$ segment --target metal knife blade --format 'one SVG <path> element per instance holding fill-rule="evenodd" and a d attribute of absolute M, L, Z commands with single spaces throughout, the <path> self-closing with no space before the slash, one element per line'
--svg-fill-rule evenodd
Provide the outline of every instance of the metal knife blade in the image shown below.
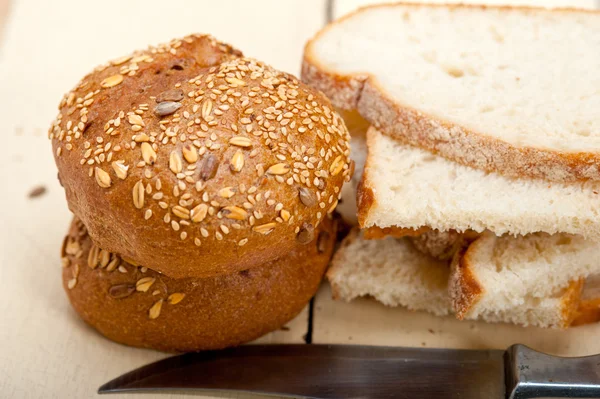
<path fill-rule="evenodd" d="M 173 391 L 180 390 L 221 391 L 226 390 L 286 396 L 327 399 L 332 398 L 478 398 L 506 398 L 506 393 L 503 351 L 495 350 L 460 350 L 334 345 L 256 345 L 218 351 L 191 353 L 168 358 L 140 368 L 119 377 L 101 386 L 98 393 L 138 391 Z"/>

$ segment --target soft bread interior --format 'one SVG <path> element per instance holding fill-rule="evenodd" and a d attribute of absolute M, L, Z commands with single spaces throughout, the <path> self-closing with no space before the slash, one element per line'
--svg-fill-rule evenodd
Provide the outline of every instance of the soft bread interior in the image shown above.
<path fill-rule="evenodd" d="M 600 199 L 600 184 L 591 182 L 573 183 L 559 183 L 533 179 L 515 179 L 467 167 L 420 149 L 402 144 L 371 127 L 367 133 L 368 155 L 358 194 L 359 222 L 364 229 L 374 226 L 382 228 L 395 227 L 418 229 L 425 226 L 444 231 L 454 229 L 459 231 L 472 230 L 479 232 L 489 230 L 499 236 L 507 233 L 524 235 L 529 233 L 544 232 L 551 234 L 561 232 L 580 235 L 592 239 L 600 239 L 600 221 L 598 203 Z"/>
<path fill-rule="evenodd" d="M 386 97 L 399 106 L 408 106 L 421 112 L 518 146 L 528 146 L 568 152 L 600 150 L 600 123 L 596 114 L 600 108 L 598 44 L 600 40 L 600 14 L 583 11 L 553 11 L 541 9 L 499 7 L 438 6 L 422 4 L 400 4 L 364 8 L 330 25 L 311 43 L 308 56 L 325 71 L 334 72 L 340 77 L 369 75 Z"/>
<path fill-rule="evenodd" d="M 600 274 L 600 263 L 594 261 L 600 258 L 600 246 L 577 237 L 562 234 L 557 236 L 533 235 L 528 238 L 501 237 L 485 234 L 456 256 L 451 269 L 447 262 L 437 260 L 416 250 L 406 238 L 397 239 L 365 240 L 359 231 L 354 231 L 344 241 L 335 256 L 327 275 L 336 297 L 347 301 L 362 296 L 371 296 L 389 306 L 403 306 L 410 309 L 427 311 L 439 315 L 457 313 L 459 318 L 559 328 L 568 326 L 577 318 L 582 305 L 600 298 L 600 291 L 591 291 L 581 299 L 582 284 L 585 278 Z M 458 256 L 465 266 L 457 269 Z M 460 300 L 460 295 L 468 297 L 468 301 Z M 465 268 L 469 278 L 463 279 Z M 544 284 L 540 283 L 540 276 L 544 276 Z"/>

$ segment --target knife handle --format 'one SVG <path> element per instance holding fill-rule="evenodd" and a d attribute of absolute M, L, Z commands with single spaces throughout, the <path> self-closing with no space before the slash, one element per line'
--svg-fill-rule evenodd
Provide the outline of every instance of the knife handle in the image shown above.
<path fill-rule="evenodd" d="M 595 355 L 583 357 L 566 358 L 553 356 L 536 351 L 524 345 L 513 345 L 507 351 L 505 355 L 506 379 L 508 398 L 513 399 L 538 398 L 600 398 L 600 355 Z"/>

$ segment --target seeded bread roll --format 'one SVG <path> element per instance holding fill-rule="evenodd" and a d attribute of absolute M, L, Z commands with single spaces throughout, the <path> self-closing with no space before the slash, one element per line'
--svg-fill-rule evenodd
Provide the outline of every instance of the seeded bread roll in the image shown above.
<path fill-rule="evenodd" d="M 315 232 L 319 238 L 307 245 L 296 244 L 296 248 L 284 257 L 257 267 L 229 275 L 202 279 L 198 278 L 172 279 L 146 268 L 134 266 L 94 245 L 81 221 L 74 219 L 62 250 L 64 287 L 75 310 L 86 322 L 110 339 L 123 344 L 167 351 L 193 351 L 228 347 L 252 340 L 281 327 L 299 313 L 316 291 L 332 254 L 335 238 L 335 222 L 326 216 Z"/>
<path fill-rule="evenodd" d="M 278 71 L 258 61 L 241 57 L 241 53 L 206 36 L 189 36 L 112 62 L 96 69 L 63 98 L 58 117 L 49 132 L 61 181 L 65 189 L 69 207 L 86 225 L 93 240 L 101 247 L 173 278 L 216 276 L 245 270 L 282 256 L 300 244 L 312 243 L 316 237 L 315 228 L 336 207 L 344 179 L 349 179 L 349 136 L 343 122 L 323 95 L 298 81 L 295 77 Z"/>

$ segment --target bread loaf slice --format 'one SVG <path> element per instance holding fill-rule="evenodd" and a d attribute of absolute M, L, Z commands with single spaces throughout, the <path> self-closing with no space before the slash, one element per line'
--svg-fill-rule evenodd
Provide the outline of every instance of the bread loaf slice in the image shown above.
<path fill-rule="evenodd" d="M 526 326 L 565 328 L 581 313 L 580 300 L 582 281 L 588 276 L 600 272 L 600 261 L 597 266 L 593 262 L 599 258 L 600 246 L 570 235 L 560 234 L 555 236 L 535 235 L 528 239 L 509 237 L 496 238 L 487 234 L 472 244 L 467 251 L 466 267 L 449 269 L 447 262 L 436 260 L 414 249 L 406 238 L 398 239 L 366 240 L 355 230 L 344 241 L 335 255 L 327 275 L 336 298 L 348 301 L 361 296 L 371 296 L 388 306 L 403 306 L 410 309 L 426 311 L 438 315 L 451 314 L 458 310 L 457 317 L 464 319 L 514 323 Z M 600 304 L 600 292 L 596 291 L 589 294 L 588 303 L 596 299 Z M 472 293 L 471 301 L 457 301 L 457 291 L 463 296 Z M 591 321 L 597 321 L 589 311 L 584 314 Z M 580 316 L 581 324 L 586 320 Z"/>
<path fill-rule="evenodd" d="M 363 8 L 332 23 L 317 34 L 305 47 L 302 75 L 304 81 L 324 92 L 336 106 L 347 109 L 355 108 L 373 125 L 392 136 L 466 165 L 511 176 L 527 176 L 555 181 L 600 180 L 600 122 L 597 116 L 600 108 L 600 12 L 569 9 L 553 10 L 519 7 L 495 7 L 460 5 L 407 4 L 398 3 Z"/>
<path fill-rule="evenodd" d="M 418 251 L 405 239 L 366 240 L 356 228 L 343 241 L 332 261 L 327 277 L 331 284 L 334 297 L 348 301 L 361 296 L 371 296 L 387 306 L 402 306 L 412 310 L 425 311 L 438 315 L 446 315 L 451 313 L 451 304 L 447 289 L 449 270 L 447 262 L 439 261 Z"/>
<path fill-rule="evenodd" d="M 534 179 L 516 179 L 464 166 L 424 150 L 402 144 L 371 127 L 367 133 L 368 156 L 358 193 L 359 222 L 362 228 L 374 226 L 381 228 L 393 227 L 414 228 L 430 227 L 442 231 L 454 229 L 460 231 L 472 230 L 479 232 L 490 230 L 499 236 L 506 233 L 523 235 L 536 232 L 577 234 L 589 239 L 600 240 L 600 182 L 557 183 Z"/>
<path fill-rule="evenodd" d="M 449 290 L 453 308 L 458 318 L 483 319 L 490 321 L 507 321 L 517 324 L 527 325 L 567 327 L 576 316 L 584 279 L 592 275 L 600 274 L 600 245 L 578 236 L 563 234 L 550 235 L 541 233 L 518 237 L 505 236 L 498 237 L 488 232 L 483 234 L 464 250 L 456 254 L 452 263 L 449 285 Z M 541 312 L 546 308 L 548 312 Z"/>

